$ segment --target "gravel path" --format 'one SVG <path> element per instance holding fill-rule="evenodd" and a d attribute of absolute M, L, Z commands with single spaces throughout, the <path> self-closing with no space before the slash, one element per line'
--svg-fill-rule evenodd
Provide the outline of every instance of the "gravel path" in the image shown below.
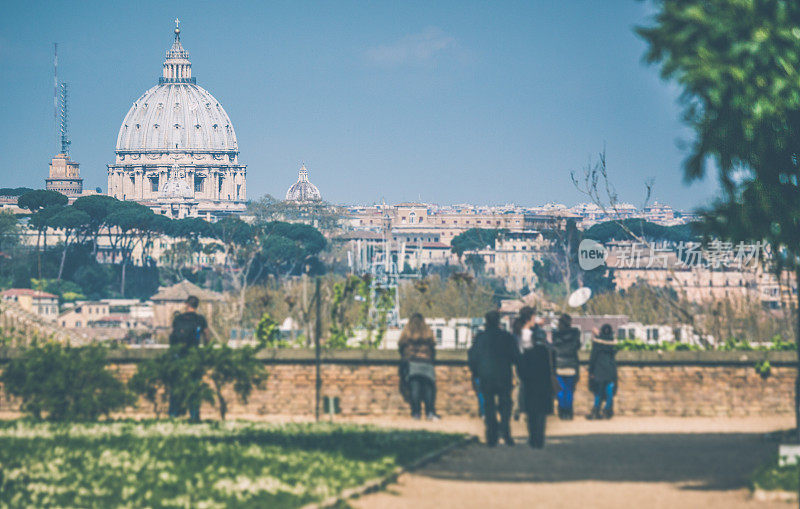
<path fill-rule="evenodd" d="M 458 449 L 413 473 L 403 475 L 385 491 L 369 495 L 351 502 L 355 508 L 487 508 L 491 507 L 606 508 L 634 507 L 651 509 L 664 508 L 788 508 L 790 503 L 752 501 L 745 483 L 753 469 L 777 452 L 777 442 L 766 438 L 764 432 L 791 427 L 792 418 L 750 419 L 715 419 L 619 418 L 599 423 L 577 420 L 571 422 L 549 421 L 548 443 L 544 450 L 532 450 L 526 445 L 522 423 L 515 423 L 513 431 L 519 442 L 515 447 L 500 446 L 492 448 L 477 444 Z M 477 432 L 481 428 L 475 419 L 423 424 L 394 422 L 398 425 Z"/>

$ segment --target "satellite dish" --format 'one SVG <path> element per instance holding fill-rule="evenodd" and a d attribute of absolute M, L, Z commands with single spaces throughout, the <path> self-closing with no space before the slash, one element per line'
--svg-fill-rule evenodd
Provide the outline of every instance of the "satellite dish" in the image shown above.
<path fill-rule="evenodd" d="M 570 294 L 568 301 L 568 305 L 575 308 L 579 307 L 585 304 L 590 298 L 592 293 L 590 288 L 586 287 L 581 287 Z"/>

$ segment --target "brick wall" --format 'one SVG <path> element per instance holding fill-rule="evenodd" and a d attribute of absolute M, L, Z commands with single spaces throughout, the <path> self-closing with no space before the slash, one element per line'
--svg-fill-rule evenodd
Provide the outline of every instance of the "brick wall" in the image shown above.
<path fill-rule="evenodd" d="M 619 388 L 615 409 L 619 415 L 712 416 L 758 416 L 791 414 L 796 370 L 794 352 L 620 352 L 617 358 L 619 366 Z M 397 353 L 383 351 L 325 352 L 322 367 L 322 395 L 340 397 L 342 415 L 405 415 L 410 411 L 398 392 Z M 271 414 L 292 415 L 313 415 L 315 400 L 315 368 L 313 352 L 302 350 L 284 350 L 265 353 L 263 358 L 270 376 L 264 387 L 254 391 L 246 406 L 229 394 L 229 416 L 233 418 Z M 437 378 L 437 410 L 443 415 L 476 415 L 477 401 L 471 386 L 465 351 L 443 351 L 438 353 Z M 130 377 L 140 359 L 156 353 L 147 351 L 114 352 L 110 362 L 123 378 Z M 593 401 L 586 384 L 585 356 L 575 402 L 577 415 L 588 411 Z M 772 366 L 772 374 L 764 379 L 755 372 L 754 362 L 767 359 Z M 145 401 L 132 411 L 144 416 L 152 413 L 152 407 Z M 2 397 L 0 408 L 12 411 L 16 405 Z M 215 415 L 216 409 L 209 407 L 203 409 L 203 416 Z"/>

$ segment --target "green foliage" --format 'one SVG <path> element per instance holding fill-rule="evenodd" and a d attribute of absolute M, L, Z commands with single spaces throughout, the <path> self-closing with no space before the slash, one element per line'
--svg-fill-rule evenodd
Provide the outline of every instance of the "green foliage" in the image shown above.
<path fill-rule="evenodd" d="M 20 240 L 20 233 L 16 216 L 13 214 L 5 212 L 0 212 L 0 252 L 6 253 L 18 245 Z"/>
<path fill-rule="evenodd" d="M 659 3 L 654 25 L 636 30 L 649 46 L 646 58 L 650 63 L 660 64 L 662 77 L 676 81 L 681 88 L 686 121 L 696 134 L 683 174 L 688 181 L 704 178 L 708 163 L 717 168 L 723 192 L 716 204 L 705 212 L 705 221 L 711 233 L 734 240 L 763 240 L 785 255 L 774 257 L 779 268 L 797 268 L 800 251 L 800 163 L 796 142 L 800 133 L 800 3 L 786 0 L 758 1 L 720 0 L 664 0 Z"/>
<path fill-rule="evenodd" d="M 633 340 L 622 340 L 617 343 L 617 349 L 625 351 L 665 351 L 669 352 L 676 351 L 702 351 L 703 348 L 694 344 L 671 342 L 667 342 L 656 344 L 648 343 L 638 339 Z"/>
<path fill-rule="evenodd" d="M 234 391 L 241 401 L 246 404 L 254 386 L 261 386 L 267 378 L 266 371 L 262 362 L 256 358 L 256 353 L 262 348 L 246 346 L 234 349 L 226 345 L 204 350 L 209 371 L 208 375 L 213 384 L 221 419 L 225 420 L 228 406 L 223 390 L 227 386 L 232 385 Z"/>
<path fill-rule="evenodd" d="M 156 414 L 160 416 L 160 409 L 170 402 L 176 412 L 183 415 L 189 408 L 198 407 L 202 402 L 217 403 L 222 420 L 226 417 L 228 406 L 223 389 L 233 383 L 233 390 L 245 404 L 253 387 L 261 384 L 266 378 L 266 372 L 261 361 L 257 359 L 256 354 L 263 346 L 263 342 L 255 347 L 244 347 L 233 349 L 225 345 L 213 344 L 196 348 L 171 347 L 161 356 L 141 362 L 136 372 L 129 381 L 130 390 L 143 397 L 152 404 Z M 205 381 L 211 380 L 213 388 Z"/>
<path fill-rule="evenodd" d="M 21 208 L 27 209 L 34 213 L 42 209 L 57 206 L 66 206 L 68 203 L 68 198 L 64 195 L 58 192 L 49 190 L 33 190 L 20 195 L 17 201 L 17 205 Z"/>
<path fill-rule="evenodd" d="M 304 274 L 304 266 L 307 265 L 311 268 L 317 267 L 314 257 L 324 249 L 327 243 L 325 237 L 314 227 L 308 225 L 275 221 L 265 224 L 262 232 L 261 251 L 263 262 L 269 272 L 276 275 Z"/>
<path fill-rule="evenodd" d="M 74 230 L 86 227 L 90 221 L 90 216 L 86 213 L 71 206 L 67 206 L 59 210 L 58 213 L 49 218 L 48 225 L 49 226 L 55 229 L 68 230 Z"/>
<path fill-rule="evenodd" d="M 349 303 L 353 302 L 356 295 L 363 296 L 365 292 L 368 296 L 369 280 L 360 278 L 356 276 L 349 276 L 348 279 L 333 284 L 333 296 L 331 300 L 330 311 L 331 323 L 329 336 L 326 343 L 327 348 L 338 349 L 347 348 L 347 341 L 353 334 L 353 327 L 358 322 L 358 317 L 349 316 L 347 312 L 350 308 Z M 364 302 L 366 309 L 358 313 L 364 321 L 364 314 L 368 308 L 368 303 Z"/>
<path fill-rule="evenodd" d="M 706 349 L 695 344 L 673 342 L 653 343 L 649 343 L 639 339 L 630 340 L 629 339 L 618 341 L 617 346 L 618 350 L 631 351 L 702 351 Z M 769 345 L 760 345 L 756 347 L 746 341 L 731 338 L 721 345 L 717 347 L 717 351 L 783 351 L 796 349 L 794 343 L 786 343 L 782 342 Z M 765 360 L 755 364 L 756 371 L 760 374 L 768 376 L 771 370 L 770 362 Z"/>
<path fill-rule="evenodd" d="M 213 224 L 213 232 L 214 236 L 225 244 L 230 244 L 245 245 L 253 241 L 256 233 L 256 228 L 236 217 L 232 216 L 226 216 Z"/>
<path fill-rule="evenodd" d="M 415 430 L 385 430 L 371 427 L 331 424 L 291 424 L 280 426 L 248 422 L 212 422 L 192 425 L 180 422 L 127 422 L 61 425 L 13 421 L 0 424 L 0 463 L 4 468 L 0 480 L 0 505 L 11 507 L 234 507 L 295 508 L 319 502 L 410 464 L 424 455 L 460 440 L 462 436 Z"/>
<path fill-rule="evenodd" d="M 769 377 L 771 373 L 771 365 L 768 360 L 764 360 L 756 363 L 754 367 L 757 374 L 763 378 Z"/>
<path fill-rule="evenodd" d="M 800 465 L 795 465 L 783 467 L 778 467 L 778 459 L 776 455 L 768 462 L 757 469 L 753 474 L 749 482 L 751 490 L 759 489 L 769 491 L 784 491 L 793 493 L 797 493 L 800 488 Z"/>
<path fill-rule="evenodd" d="M 793 341 L 788 341 L 784 340 L 780 334 L 777 334 L 772 337 L 771 344 L 768 348 L 772 351 L 796 351 L 796 346 Z"/>
<path fill-rule="evenodd" d="M 143 397 L 153 405 L 153 410 L 157 417 L 160 417 L 161 409 L 168 403 L 169 393 L 165 388 L 171 385 L 171 355 L 161 355 L 161 356 L 143 361 L 138 364 L 136 373 L 128 380 L 128 388 L 134 393 Z"/>
<path fill-rule="evenodd" d="M 279 324 L 272 319 L 268 313 L 264 313 L 258 323 L 255 332 L 256 339 L 265 345 L 270 348 L 281 346 Z"/>
<path fill-rule="evenodd" d="M 686 242 L 699 240 L 698 225 L 693 223 L 671 226 L 664 226 L 638 218 L 632 218 L 619 221 L 607 221 L 593 225 L 583 233 L 583 237 L 602 242 L 607 242 L 613 240 L 633 240 L 631 233 L 641 238 L 652 241 Z"/>
<path fill-rule="evenodd" d="M 106 348 L 96 345 L 77 348 L 63 347 L 57 344 L 46 344 L 26 349 L 19 358 L 12 359 L 0 376 L 0 380 L 8 394 L 22 399 L 21 409 L 39 420 L 43 417 L 53 421 L 78 420 L 95 420 L 100 416 L 125 407 L 132 403 L 130 395 L 116 376 L 106 368 Z"/>
<path fill-rule="evenodd" d="M 478 254 L 470 253 L 465 258 L 465 263 L 476 276 L 481 274 L 484 272 L 486 263 L 484 257 Z"/>
<path fill-rule="evenodd" d="M 34 191 L 33 189 L 25 187 L 19 187 L 17 188 L 0 188 L 0 196 L 9 197 L 18 197 L 28 192 Z"/>
<path fill-rule="evenodd" d="M 467 251 L 471 251 L 494 247 L 497 238 L 508 230 L 502 229 L 494 229 L 472 228 L 453 238 L 451 242 L 451 251 L 461 257 Z"/>

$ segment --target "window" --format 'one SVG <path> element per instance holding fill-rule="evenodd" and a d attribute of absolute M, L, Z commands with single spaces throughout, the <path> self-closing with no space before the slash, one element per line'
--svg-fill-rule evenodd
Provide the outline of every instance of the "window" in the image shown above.
<path fill-rule="evenodd" d="M 197 193 L 202 193 L 204 189 L 204 180 L 205 180 L 203 176 L 195 176 L 194 179 L 194 191 Z"/>
<path fill-rule="evenodd" d="M 150 191 L 153 192 L 158 192 L 159 188 L 159 177 L 155 176 L 157 177 L 151 177 L 150 180 Z"/>
<path fill-rule="evenodd" d="M 435 333 L 436 337 L 436 342 L 437 346 L 441 346 L 442 344 L 442 330 L 440 329 L 436 329 Z"/>

